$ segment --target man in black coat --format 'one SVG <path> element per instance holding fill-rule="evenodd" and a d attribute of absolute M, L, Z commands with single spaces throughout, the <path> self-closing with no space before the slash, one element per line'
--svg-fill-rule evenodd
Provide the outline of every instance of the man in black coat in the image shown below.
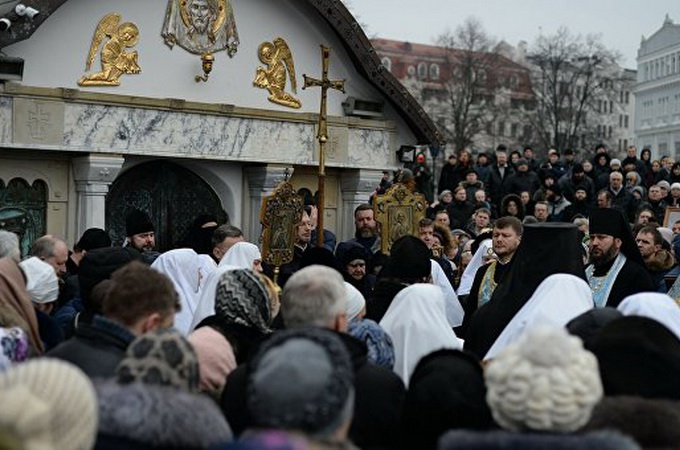
<path fill-rule="evenodd" d="M 102 301 L 103 315 L 97 315 L 88 323 L 79 323 L 76 329 L 75 336 L 51 350 L 46 356 L 64 360 L 77 366 L 91 378 L 110 378 L 114 376 L 116 368 L 125 355 L 128 345 L 138 336 L 157 329 L 172 326 L 175 314 L 179 309 L 179 301 L 172 282 L 165 276 L 138 261 L 133 261 L 114 273 L 107 285 L 101 285 L 92 294 L 91 301 Z"/>
<path fill-rule="evenodd" d="M 499 146 L 496 152 L 496 163 L 491 166 L 491 167 L 487 189 L 492 202 L 498 205 L 508 192 L 506 185 L 507 179 L 514 174 L 514 171 L 508 163 L 507 151 L 506 151 L 504 146 Z"/>
<path fill-rule="evenodd" d="M 405 385 L 394 372 L 368 362 L 366 344 L 345 333 L 347 328 L 347 318 L 344 306 L 346 291 L 341 275 L 329 267 L 311 266 L 298 271 L 288 280 L 281 299 L 281 312 L 286 327 L 323 327 L 336 331 L 351 355 L 354 370 L 355 408 L 349 435 L 351 441 L 361 448 L 395 448 L 399 446 L 399 421 L 405 396 Z M 247 383 L 249 364 L 240 366 L 229 375 L 221 400 L 221 407 L 235 435 L 240 434 L 253 424 L 247 408 L 248 394 Z"/>
<path fill-rule="evenodd" d="M 532 196 L 541 186 L 541 182 L 537 174 L 534 172 L 529 171 L 529 167 L 528 163 L 525 159 L 521 159 L 516 163 L 517 168 L 516 172 L 507 179 L 507 192 L 518 195 L 525 191 L 529 192 Z"/>

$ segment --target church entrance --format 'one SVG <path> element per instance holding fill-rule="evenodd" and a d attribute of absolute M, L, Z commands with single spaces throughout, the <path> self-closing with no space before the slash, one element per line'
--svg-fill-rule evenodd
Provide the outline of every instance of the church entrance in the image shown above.
<path fill-rule="evenodd" d="M 227 213 L 223 210 L 221 201 L 215 192 L 205 181 L 193 172 L 177 164 L 166 161 L 152 161 L 135 166 L 118 177 L 112 185 L 106 199 L 106 227 L 115 245 L 121 245 L 125 238 L 125 218 L 130 211 L 136 208 L 146 212 L 150 217 L 156 229 L 156 246 L 159 251 L 167 251 L 175 247 L 190 228 L 194 219 L 201 214 L 211 214 L 217 217 L 218 223 L 225 223 L 228 219 Z"/>

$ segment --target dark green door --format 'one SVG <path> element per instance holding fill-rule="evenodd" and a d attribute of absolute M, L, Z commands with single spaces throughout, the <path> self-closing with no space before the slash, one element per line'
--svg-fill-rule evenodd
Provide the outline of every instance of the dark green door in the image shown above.
<path fill-rule="evenodd" d="M 165 161 L 154 161 L 141 164 L 125 172 L 114 181 L 106 198 L 106 227 L 110 234 L 115 245 L 119 245 L 125 240 L 125 218 L 130 211 L 136 208 L 146 212 L 154 223 L 156 231 L 156 246 L 159 251 L 165 251 L 174 248 L 191 226 L 195 217 L 201 214 L 212 214 L 216 216 L 219 224 L 227 221 L 227 214 L 222 208 L 220 199 L 208 184 L 193 172 L 177 164 Z"/>
<path fill-rule="evenodd" d="M 46 233 L 47 185 L 41 180 L 36 180 L 31 186 L 22 178 L 14 178 L 6 184 L 0 179 L 0 228 L 18 234 L 22 256 L 27 254 L 33 242 Z"/>

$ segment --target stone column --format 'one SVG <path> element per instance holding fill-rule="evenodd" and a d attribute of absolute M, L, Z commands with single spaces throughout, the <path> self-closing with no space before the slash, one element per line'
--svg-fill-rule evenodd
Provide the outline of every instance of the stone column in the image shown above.
<path fill-rule="evenodd" d="M 72 159 L 72 164 L 77 196 L 76 227 L 76 241 L 85 230 L 93 227 L 105 229 L 106 209 L 106 196 L 112 183 L 118 175 L 124 162 L 124 157 L 113 155 L 91 155 Z"/>
<path fill-rule="evenodd" d="M 287 169 L 289 180 L 293 173 L 293 167 L 271 165 L 247 167 L 245 171 L 248 180 L 250 197 L 249 214 L 247 224 L 248 228 L 243 230 L 248 240 L 253 243 L 260 245 L 261 226 L 260 223 L 260 212 L 263 198 L 271 193 L 285 178 Z"/>
<path fill-rule="evenodd" d="M 354 219 L 354 211 L 357 206 L 363 203 L 368 203 L 371 194 L 379 184 L 382 176 L 382 171 L 359 169 L 361 170 L 347 170 L 342 172 L 341 179 L 342 199 L 343 203 L 341 225 L 341 229 L 337 237 L 339 242 L 352 238 L 355 232 Z"/>

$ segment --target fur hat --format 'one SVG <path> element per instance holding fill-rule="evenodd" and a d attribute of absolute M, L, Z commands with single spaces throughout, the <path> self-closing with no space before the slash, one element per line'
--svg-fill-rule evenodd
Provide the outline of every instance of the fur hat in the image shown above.
<path fill-rule="evenodd" d="M 504 428 L 515 431 L 530 430 L 568 433 L 577 430 L 587 423 L 594 407 L 604 394 L 596 357 L 584 349 L 581 340 L 568 334 L 563 328 L 539 326 L 530 330 L 509 346 L 488 365 L 485 375 L 488 390 L 487 399 L 495 420 Z"/>
<path fill-rule="evenodd" d="M 58 279 L 53 267 L 39 258 L 34 256 L 19 263 L 20 268 L 23 270 L 27 280 L 26 288 L 32 302 L 40 304 L 49 303 L 56 301 L 59 294 L 59 284 Z"/>
<path fill-rule="evenodd" d="M 146 213 L 138 209 L 135 209 L 129 213 L 126 218 L 126 236 L 130 237 L 142 233 L 151 232 L 155 231 L 154 226 L 149 217 Z"/>
<path fill-rule="evenodd" d="M 660 187 L 668 191 L 670 190 L 671 186 L 669 182 L 665 180 L 661 180 L 656 184 Z"/>
<path fill-rule="evenodd" d="M 2 403 L 0 410 L 0 429 L 8 432 L 23 448 L 36 449 L 46 448 L 82 450 L 90 449 L 94 446 L 97 429 L 97 401 L 93 385 L 86 375 L 73 365 L 56 359 L 42 358 L 21 363 L 0 375 L 0 396 Z"/>

